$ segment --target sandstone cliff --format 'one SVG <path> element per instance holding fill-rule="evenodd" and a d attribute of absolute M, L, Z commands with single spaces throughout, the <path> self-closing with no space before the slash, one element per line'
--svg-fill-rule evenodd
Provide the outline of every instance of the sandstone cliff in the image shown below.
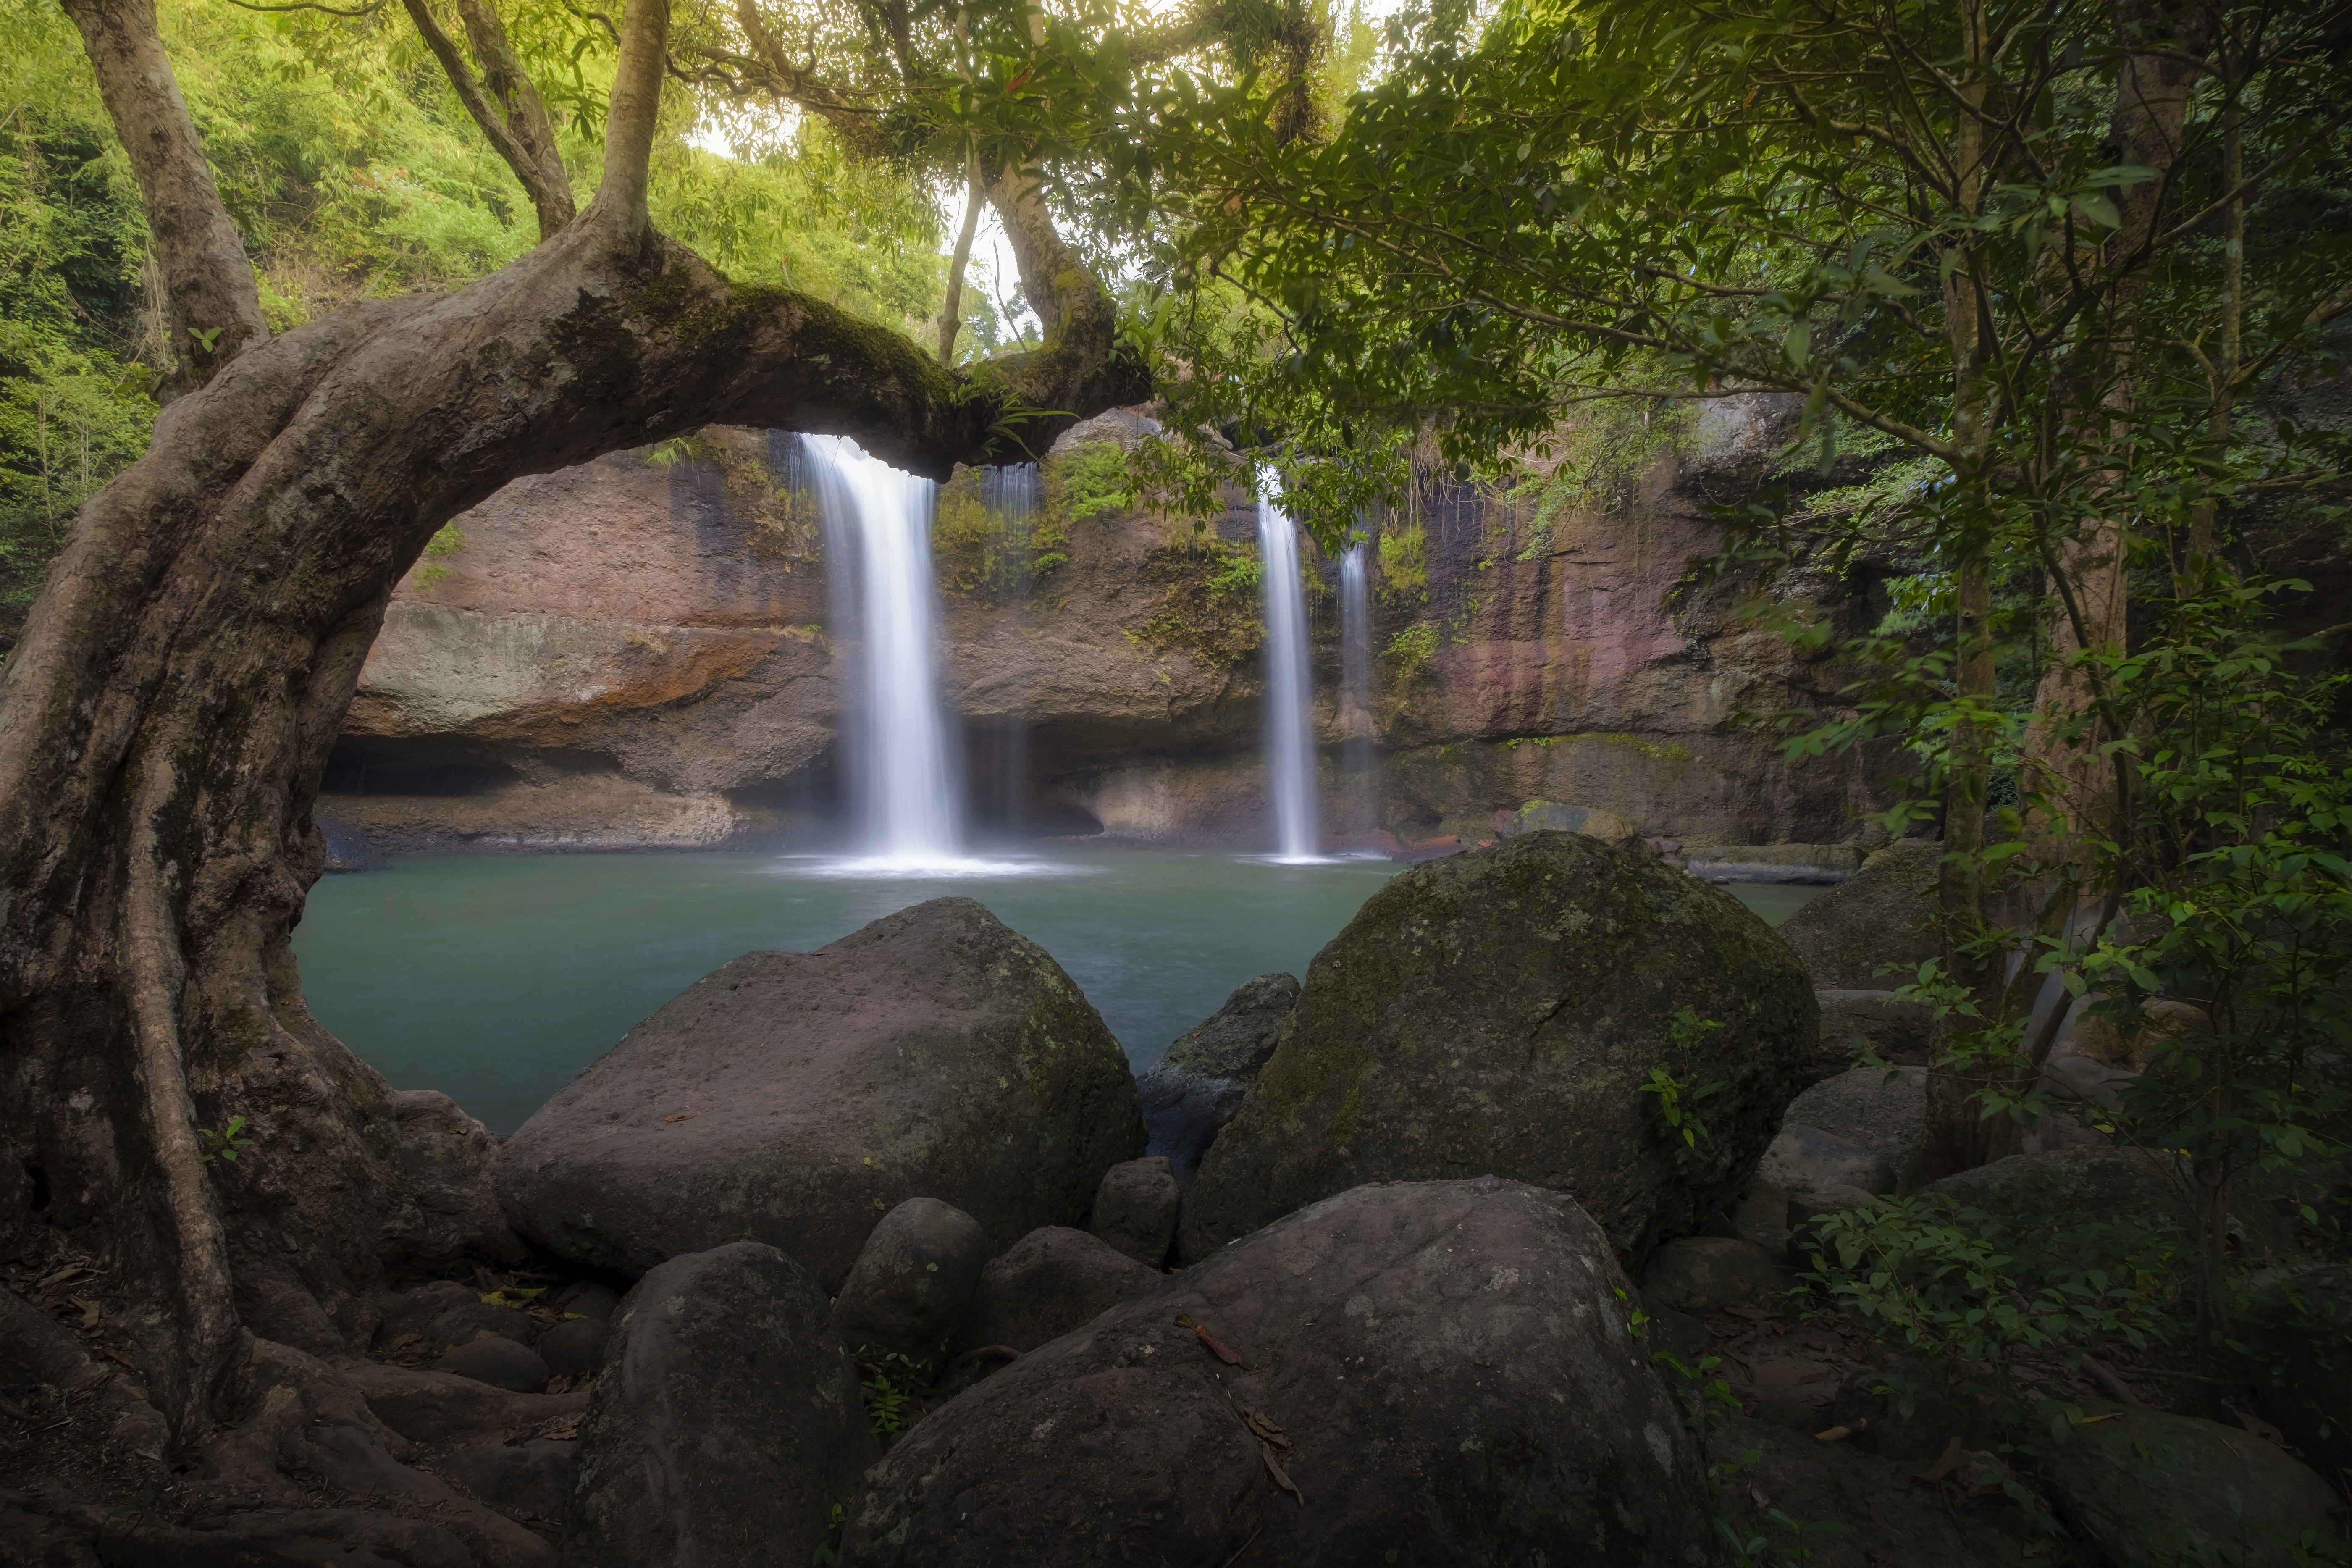
<path fill-rule="evenodd" d="M 835 811 L 838 665 L 814 504 L 794 483 L 792 437 L 716 429 L 695 440 L 516 483 L 457 523 L 394 597 L 330 773 L 322 812 L 357 825 L 387 847 L 627 847 L 823 836 Z M 1730 595 L 1693 585 L 1690 566 L 1716 540 L 1704 508 L 1757 483 L 1777 441 L 1759 410 L 1689 421 L 1620 481 L 1530 486 L 1514 498 L 1432 479 L 1382 531 L 1373 584 L 1372 763 L 1352 774 L 1338 702 L 1339 607 L 1328 562 L 1310 588 L 1326 823 L 1336 832 L 1484 837 L 1495 811 L 1538 795 L 1615 811 L 1653 835 L 1716 845 L 1846 841 L 1860 830 L 1869 770 L 1857 760 L 1787 765 L 1770 739 L 1738 716 L 1827 701 L 1834 673 L 1730 615 Z M 979 476 L 964 474 L 942 494 L 938 536 L 950 697 L 961 714 L 975 818 L 1034 832 L 1102 834 L 1134 841 L 1255 844 L 1265 838 L 1253 514 L 1241 504 L 1203 534 L 1104 502 L 1104 476 L 1139 422 L 1113 415 L 1075 431 L 1049 459 L 1038 525 L 1017 550 L 988 536 Z M 1822 611 L 1851 619 L 1869 606 L 1824 587 Z"/>

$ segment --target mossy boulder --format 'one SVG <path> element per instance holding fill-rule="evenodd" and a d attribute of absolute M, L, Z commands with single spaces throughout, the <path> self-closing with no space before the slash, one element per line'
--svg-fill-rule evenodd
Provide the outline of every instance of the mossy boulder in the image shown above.
<path fill-rule="evenodd" d="M 1939 842 L 1906 838 L 1872 854 L 1854 875 L 1791 915 L 1779 929 L 1821 988 L 1857 990 L 1893 988 L 1916 979 L 1917 965 L 1942 952 L 1932 887 L 1944 849 Z"/>
<path fill-rule="evenodd" d="M 1184 1205 L 1180 1253 L 1194 1260 L 1295 1209 L 1369 1181 L 1500 1176 L 1566 1192 L 1637 1260 L 1660 1240 L 1693 1230 L 1747 1179 L 1806 1075 L 1819 1029 L 1812 985 L 1787 944 L 1729 894 L 1649 858 L 1579 835 L 1543 830 L 1413 869 L 1387 883 L 1312 963 L 1288 1029 L 1237 1116 L 1210 1148 Z M 1694 1107 L 1706 1131 L 1693 1151 L 1666 1124 L 1650 1084 L 1656 1069 L 1691 1087 L 1719 1086 Z M 1714 1027 L 1677 1025 L 1682 1013 Z"/>
<path fill-rule="evenodd" d="M 1094 1009 L 1055 960 L 968 899 L 948 897 L 891 914 L 813 953 L 751 952 L 707 976 L 638 1026 L 534 1115 L 502 1150 L 498 1194 L 515 1226 L 557 1256 L 581 1267 L 637 1275 L 669 1258 L 746 1238 L 774 1245 L 836 1293 L 877 1221 L 907 1198 L 929 1197 L 964 1211 L 1000 1249 L 1044 1224 L 1080 1224 L 1108 1168 L 1141 1153 L 1146 1133 L 1128 1059 Z"/>

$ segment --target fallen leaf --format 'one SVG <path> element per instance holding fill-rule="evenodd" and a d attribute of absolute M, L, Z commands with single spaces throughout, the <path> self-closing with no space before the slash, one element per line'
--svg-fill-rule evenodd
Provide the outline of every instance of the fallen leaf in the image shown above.
<path fill-rule="evenodd" d="M 98 1305 L 78 1297 L 67 1297 L 68 1303 L 80 1310 L 83 1315 L 80 1326 L 84 1331 L 93 1330 L 97 1327 L 100 1318 L 100 1310 Z"/>
<path fill-rule="evenodd" d="M 2120 1418 L 2125 1412 L 2119 1411 L 2111 1411 L 2098 1415 L 2085 1417 L 2074 1425 L 2081 1426 Z"/>
<path fill-rule="evenodd" d="M 1203 1344 L 1224 1364 L 1239 1367 L 1243 1364 L 1242 1357 L 1219 1341 L 1205 1325 L 1195 1321 L 1192 1326 L 1195 1333 Z"/>
<path fill-rule="evenodd" d="M 2222 1402 L 2224 1406 L 2245 1430 L 2261 1439 L 2284 1449 L 2290 1447 L 2282 1431 L 2237 1400 L 2228 1398 Z"/>
<path fill-rule="evenodd" d="M 1752 1483 L 1748 1487 L 1749 1495 L 1759 1509 L 1769 1510 L 1771 1506 L 1771 1501 L 1768 1495 L 1759 1487 Z"/>
<path fill-rule="evenodd" d="M 58 1270 L 37 1282 L 36 1289 L 47 1289 L 73 1279 L 79 1275 L 92 1271 L 81 1265 L 72 1265 Z"/>
<path fill-rule="evenodd" d="M 661 1121 L 673 1123 L 682 1121 L 690 1118 L 691 1113 L 666 1114 L 660 1118 Z"/>
<path fill-rule="evenodd" d="M 1278 1462 L 1272 1447 L 1261 1443 L 1261 1455 L 1265 1467 L 1277 1485 L 1296 1497 L 1303 1508 L 1305 1500 L 1302 1492 L 1288 1476 Z"/>
<path fill-rule="evenodd" d="M 1837 1425 L 1815 1435 L 1818 1440 L 1825 1442 L 1838 1442 L 1866 1429 L 1869 1425 L 1867 1417 L 1858 1418 L 1850 1425 Z"/>
<path fill-rule="evenodd" d="M 1237 1410 L 1248 1429 L 1264 1443 L 1286 1457 L 1295 1447 L 1281 1426 L 1264 1413 L 1246 1405 L 1236 1405 Z"/>
<path fill-rule="evenodd" d="M 543 1438 L 558 1440 L 576 1439 L 583 1413 L 575 1412 L 547 1421 L 531 1435 Z"/>
<path fill-rule="evenodd" d="M 102 1353 L 126 1367 L 136 1369 L 131 1358 L 114 1346 L 102 1344 L 99 1348 Z"/>
<path fill-rule="evenodd" d="M 1963 1450 L 1961 1438 L 1955 1435 L 1949 1440 L 1941 1457 L 1926 1469 L 1917 1473 L 1916 1479 L 1931 1483 L 1939 1483 L 1958 1467 Z"/>

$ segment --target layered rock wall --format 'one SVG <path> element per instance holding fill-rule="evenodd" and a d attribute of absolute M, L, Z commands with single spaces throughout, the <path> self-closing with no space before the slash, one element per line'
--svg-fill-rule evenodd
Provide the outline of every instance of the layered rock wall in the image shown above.
<path fill-rule="evenodd" d="M 836 635 L 814 503 L 795 483 L 793 437 L 714 429 L 686 447 L 620 455 L 512 486 L 462 520 L 394 597 L 331 769 L 323 808 L 392 849 L 686 847 L 825 835 L 837 817 L 845 647 Z M 1372 583 L 1374 657 L 1369 771 L 1348 767 L 1354 717 L 1339 711 L 1339 600 L 1328 562 L 1309 584 L 1324 821 L 1334 833 L 1485 837 L 1495 811 L 1538 796 L 1608 809 L 1654 836 L 1703 844 L 1835 843 L 1860 832 L 1869 765 L 1854 759 L 1791 766 L 1742 715 L 1823 703 L 1839 682 L 1833 671 L 1731 615 L 1732 591 L 1697 587 L 1691 566 L 1717 542 L 1705 507 L 1753 485 L 1776 442 L 1768 422 L 1745 412 L 1704 422 L 1618 491 L 1566 507 L 1430 479 L 1382 531 Z M 974 817 L 1027 832 L 1100 834 L 1126 841 L 1256 844 L 1266 837 L 1253 514 L 1242 500 L 1207 531 L 1100 503 L 1102 447 L 1089 479 L 1071 468 L 1091 441 L 1134 440 L 1139 420 L 1108 416 L 1073 433 L 1048 460 L 1045 512 L 1015 571 L 981 537 L 977 476 L 964 475 L 942 495 L 939 544 L 949 695 L 961 715 Z M 1821 609 L 1850 618 L 1869 609 L 1843 590 L 1826 591 Z"/>

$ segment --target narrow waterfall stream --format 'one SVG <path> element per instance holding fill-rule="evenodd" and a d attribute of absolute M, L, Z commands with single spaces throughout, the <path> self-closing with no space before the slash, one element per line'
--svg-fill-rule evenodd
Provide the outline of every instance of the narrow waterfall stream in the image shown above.
<path fill-rule="evenodd" d="M 1285 862 L 1309 862 L 1321 858 L 1310 731 L 1311 689 L 1304 595 L 1296 527 L 1277 502 L 1278 484 L 1271 469 L 1261 471 L 1262 496 L 1258 505 L 1261 575 L 1267 633 L 1265 651 L 1265 735 L 1278 858 Z"/>
<path fill-rule="evenodd" d="M 1341 682 L 1339 715 L 1343 735 L 1344 826 L 1350 833 L 1365 833 L 1376 826 L 1371 797 L 1371 752 L 1373 734 L 1370 692 L 1370 639 L 1366 569 L 1369 541 L 1358 540 L 1341 557 L 1339 573 L 1341 594 Z"/>
<path fill-rule="evenodd" d="M 856 648 L 841 697 L 856 849 L 873 869 L 917 870 L 955 866 L 963 859 L 956 744 L 940 694 L 940 652 L 930 539 L 937 486 L 892 468 L 840 437 L 803 437 L 820 504 L 836 605 L 837 638 Z"/>
<path fill-rule="evenodd" d="M 992 467 L 984 470 L 983 493 L 994 550 L 1005 566 L 1002 582 L 1015 602 L 1025 604 L 1031 590 L 1034 555 L 1033 535 L 1037 515 L 1041 474 L 1036 463 Z M 1028 787 L 1028 724 L 1025 713 L 1009 708 L 992 716 L 987 724 L 987 780 L 982 815 L 984 826 L 999 834 L 1018 837 L 1026 827 Z"/>

